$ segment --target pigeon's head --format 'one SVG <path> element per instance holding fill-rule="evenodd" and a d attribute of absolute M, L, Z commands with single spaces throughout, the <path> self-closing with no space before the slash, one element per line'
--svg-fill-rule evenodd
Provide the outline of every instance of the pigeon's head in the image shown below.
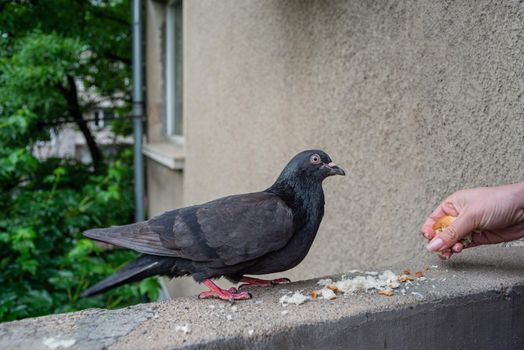
<path fill-rule="evenodd" d="M 321 150 L 308 150 L 299 153 L 291 159 L 282 172 L 278 180 L 292 180 L 301 179 L 310 182 L 321 182 L 326 178 L 333 175 L 345 175 L 345 171 L 334 163 L 328 154 Z"/>

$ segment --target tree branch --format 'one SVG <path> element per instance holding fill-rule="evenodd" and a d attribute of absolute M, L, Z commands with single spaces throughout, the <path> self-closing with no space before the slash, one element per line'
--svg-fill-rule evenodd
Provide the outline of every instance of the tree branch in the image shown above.
<path fill-rule="evenodd" d="M 62 92 L 67 102 L 69 111 L 74 121 L 77 125 L 85 138 L 92 160 L 95 170 L 99 170 L 103 164 L 103 156 L 100 149 L 96 143 L 95 139 L 83 117 L 78 101 L 78 94 L 75 80 L 73 76 L 67 75 L 68 88 L 61 87 Z"/>
<path fill-rule="evenodd" d="M 122 25 L 124 26 L 131 27 L 131 22 L 128 21 L 123 18 L 121 18 L 113 16 L 109 13 L 94 6 L 91 7 L 93 15 L 103 19 L 109 20 Z"/>
<path fill-rule="evenodd" d="M 129 66 L 131 66 L 132 62 L 131 59 L 114 54 L 110 52 L 106 52 L 105 54 L 104 52 L 104 57 L 111 61 L 118 61 L 123 63 Z"/>

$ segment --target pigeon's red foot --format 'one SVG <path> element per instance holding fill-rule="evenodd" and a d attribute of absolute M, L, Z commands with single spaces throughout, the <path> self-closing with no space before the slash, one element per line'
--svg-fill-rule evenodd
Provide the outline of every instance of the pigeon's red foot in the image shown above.
<path fill-rule="evenodd" d="M 255 286 L 266 287 L 282 284 L 288 283 L 292 282 L 287 278 L 280 278 L 271 280 L 267 280 L 249 277 L 242 277 L 240 281 L 242 283 L 244 283 L 239 286 L 239 289 L 247 287 Z"/>
<path fill-rule="evenodd" d="M 252 298 L 251 294 L 247 292 L 238 292 L 236 288 L 233 287 L 228 290 L 222 289 L 210 280 L 206 279 L 203 283 L 211 290 L 206 291 L 199 294 L 199 299 L 216 298 L 229 301 L 249 299 Z"/>

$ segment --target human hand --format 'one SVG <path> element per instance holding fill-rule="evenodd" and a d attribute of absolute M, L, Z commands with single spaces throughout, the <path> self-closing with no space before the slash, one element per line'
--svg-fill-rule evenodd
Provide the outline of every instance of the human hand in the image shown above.
<path fill-rule="evenodd" d="M 441 257 L 447 259 L 454 253 L 460 253 L 463 249 L 486 244 L 494 244 L 518 239 L 524 237 L 524 182 L 505 186 L 478 188 L 463 190 L 454 193 L 444 200 L 429 216 L 421 227 L 422 234 L 431 242 L 426 246 L 428 250 L 439 253 Z M 438 219 L 447 215 L 457 218 L 442 231 L 437 233 L 433 230 L 433 226 Z M 465 245 L 463 239 L 471 234 L 471 240 Z"/>

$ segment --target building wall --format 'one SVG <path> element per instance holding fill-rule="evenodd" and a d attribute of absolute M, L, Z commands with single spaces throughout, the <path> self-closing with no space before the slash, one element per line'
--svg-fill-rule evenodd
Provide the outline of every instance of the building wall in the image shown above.
<path fill-rule="evenodd" d="M 146 1 L 145 21 L 146 25 L 145 61 L 146 63 L 145 75 L 146 77 L 145 82 L 146 86 L 145 90 L 147 125 L 147 142 L 157 142 L 162 141 L 162 124 L 165 112 L 164 101 L 165 97 L 164 90 L 163 68 L 164 62 L 163 41 L 165 37 L 165 5 L 156 1 Z"/>
<path fill-rule="evenodd" d="M 448 193 L 467 187 L 493 185 L 524 180 L 524 25 L 524 6 L 518 1 L 323 1 L 200 1 L 184 2 L 184 65 L 185 165 L 183 176 L 183 200 L 185 205 L 203 202 L 224 195 L 265 189 L 271 184 L 289 159 L 303 149 L 322 148 L 347 171 L 347 176 L 330 178 L 325 181 L 326 214 L 313 247 L 305 261 L 286 275 L 297 280 L 388 262 L 394 263 L 426 253 L 418 228 L 426 216 Z"/>

